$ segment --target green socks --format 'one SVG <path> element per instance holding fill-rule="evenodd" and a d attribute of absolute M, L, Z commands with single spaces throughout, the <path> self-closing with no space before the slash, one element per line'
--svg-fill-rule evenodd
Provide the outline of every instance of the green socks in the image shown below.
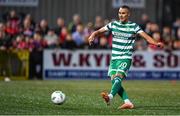
<path fill-rule="evenodd" d="M 110 94 L 114 95 L 113 96 L 113 97 L 117 94 L 121 87 L 121 79 L 117 77 L 115 77 L 112 81 L 113 85 L 112 83 L 112 86 Z"/>
<path fill-rule="evenodd" d="M 119 91 L 118 92 L 118 96 L 119 94 L 124 101 L 129 98 L 128 97 L 128 96 L 126 92 L 122 86 L 121 87 Z"/>
<path fill-rule="evenodd" d="M 121 97 L 123 100 L 129 99 L 128 98 L 127 94 L 121 84 L 122 80 L 121 78 L 117 77 L 115 77 L 112 81 L 112 86 L 110 94 L 114 96 L 113 97 L 118 93 Z"/>

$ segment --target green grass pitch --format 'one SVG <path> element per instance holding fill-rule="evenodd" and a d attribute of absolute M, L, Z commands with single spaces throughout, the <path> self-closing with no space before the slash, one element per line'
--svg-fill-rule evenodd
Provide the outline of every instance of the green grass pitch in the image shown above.
<path fill-rule="evenodd" d="M 8 114 L 17 115 L 21 114 L 26 115 L 86 115 L 145 115 L 180 115 L 180 81 L 164 81 L 138 80 L 124 80 L 123 84 L 130 98 L 135 105 L 135 109 L 127 110 L 118 110 L 117 107 L 123 103 L 121 99 L 117 96 L 113 99 L 111 106 L 106 106 L 106 105 L 100 95 L 100 91 L 109 90 L 111 86 L 110 80 L 57 80 L 53 81 L 16 81 L 6 82 L 0 81 L 0 115 L 10 115 Z M 56 105 L 51 102 L 50 97 L 51 93 L 56 90 L 62 90 L 66 95 L 66 102 L 62 105 Z"/>

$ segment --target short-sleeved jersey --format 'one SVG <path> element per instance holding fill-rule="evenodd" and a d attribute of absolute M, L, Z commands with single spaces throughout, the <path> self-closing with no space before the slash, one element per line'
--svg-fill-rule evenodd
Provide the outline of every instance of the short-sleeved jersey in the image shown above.
<path fill-rule="evenodd" d="M 140 27 L 140 26 L 135 23 L 128 21 L 130 22 L 123 23 L 119 21 L 115 21 L 111 22 L 105 26 L 104 27 L 105 30 L 107 30 L 111 31 L 113 39 L 112 40 L 112 55 L 111 59 L 113 60 L 118 59 L 132 59 L 133 47 L 136 37 L 137 34 L 143 32 L 143 31 Z"/>

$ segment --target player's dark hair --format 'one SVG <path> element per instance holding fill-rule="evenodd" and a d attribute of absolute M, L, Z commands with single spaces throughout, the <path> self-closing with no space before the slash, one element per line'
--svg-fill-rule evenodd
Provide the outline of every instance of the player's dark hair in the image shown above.
<path fill-rule="evenodd" d="M 129 6 L 125 5 L 124 5 L 119 8 L 124 8 L 128 10 L 130 13 L 130 9 L 131 10 Z"/>

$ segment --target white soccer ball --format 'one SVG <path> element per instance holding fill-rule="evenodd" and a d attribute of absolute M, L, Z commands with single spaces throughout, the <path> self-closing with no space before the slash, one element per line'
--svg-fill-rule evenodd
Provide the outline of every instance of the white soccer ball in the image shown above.
<path fill-rule="evenodd" d="M 51 95 L 51 101 L 55 104 L 60 105 L 64 103 L 66 97 L 64 93 L 61 91 L 54 91 Z"/>

